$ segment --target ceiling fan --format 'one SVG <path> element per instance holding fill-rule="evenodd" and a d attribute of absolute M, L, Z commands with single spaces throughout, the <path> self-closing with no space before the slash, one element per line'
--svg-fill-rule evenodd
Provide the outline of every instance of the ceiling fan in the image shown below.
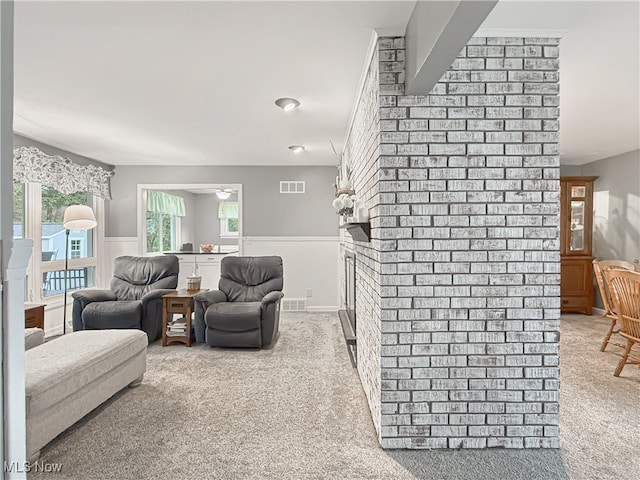
<path fill-rule="evenodd" d="M 215 191 L 215 195 L 221 200 L 226 200 L 230 197 L 232 192 L 228 191 L 224 189 L 220 189 L 222 190 L 217 190 Z"/>

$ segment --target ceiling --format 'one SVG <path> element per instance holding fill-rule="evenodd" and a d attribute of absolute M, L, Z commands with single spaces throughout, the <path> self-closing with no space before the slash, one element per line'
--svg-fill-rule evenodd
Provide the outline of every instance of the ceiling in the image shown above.
<path fill-rule="evenodd" d="M 343 143 L 374 28 L 383 34 L 403 34 L 415 1 L 297 2 L 235 2 L 15 2 L 15 103 L 14 130 L 23 136 L 114 165 L 336 165 L 329 141 L 340 147 Z M 561 161 L 566 164 L 579 164 L 640 148 L 638 2 L 555 2 L 499 2 L 481 29 L 562 30 L 561 53 Z M 297 110 L 285 113 L 273 104 L 277 97 L 295 97 L 302 103 Z M 286 147 L 302 143 L 307 149 L 297 156 Z"/>
<path fill-rule="evenodd" d="M 605 1 L 500 1 L 479 29 L 497 29 L 552 30 L 561 31 L 563 35 L 560 44 L 560 137 L 561 163 L 579 165 L 640 148 L 640 3 L 636 0 L 623 2 Z"/>

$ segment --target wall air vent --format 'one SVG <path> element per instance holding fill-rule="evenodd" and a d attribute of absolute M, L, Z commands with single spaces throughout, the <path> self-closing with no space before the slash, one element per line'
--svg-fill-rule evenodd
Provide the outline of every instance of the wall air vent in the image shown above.
<path fill-rule="evenodd" d="M 305 181 L 280 181 L 280 193 L 286 194 L 291 193 L 296 193 L 301 194 L 299 193 L 305 194 Z"/>
<path fill-rule="evenodd" d="M 291 299 L 283 298 L 281 302 L 281 307 L 282 311 L 306 311 L 306 299 Z"/>

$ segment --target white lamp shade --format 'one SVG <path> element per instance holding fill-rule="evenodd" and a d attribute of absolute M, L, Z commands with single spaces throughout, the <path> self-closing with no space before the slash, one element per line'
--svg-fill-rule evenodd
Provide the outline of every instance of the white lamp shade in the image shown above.
<path fill-rule="evenodd" d="M 231 192 L 223 191 L 215 191 L 216 195 L 219 199 L 224 200 L 228 199 L 231 195 Z"/>
<path fill-rule="evenodd" d="M 90 206 L 82 205 L 70 205 L 64 210 L 63 225 L 66 230 L 88 230 L 97 226 L 97 222 L 93 211 Z"/>

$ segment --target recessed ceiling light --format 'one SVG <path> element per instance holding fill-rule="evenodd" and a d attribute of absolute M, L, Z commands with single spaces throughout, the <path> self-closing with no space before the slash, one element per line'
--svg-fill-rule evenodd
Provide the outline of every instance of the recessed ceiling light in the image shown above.
<path fill-rule="evenodd" d="M 292 145 L 288 147 L 291 150 L 295 153 L 297 154 L 305 150 L 305 147 L 301 145 Z"/>
<path fill-rule="evenodd" d="M 290 111 L 296 108 L 301 104 L 298 100 L 291 98 L 280 98 L 275 101 L 275 104 L 281 108 L 285 111 Z"/>

